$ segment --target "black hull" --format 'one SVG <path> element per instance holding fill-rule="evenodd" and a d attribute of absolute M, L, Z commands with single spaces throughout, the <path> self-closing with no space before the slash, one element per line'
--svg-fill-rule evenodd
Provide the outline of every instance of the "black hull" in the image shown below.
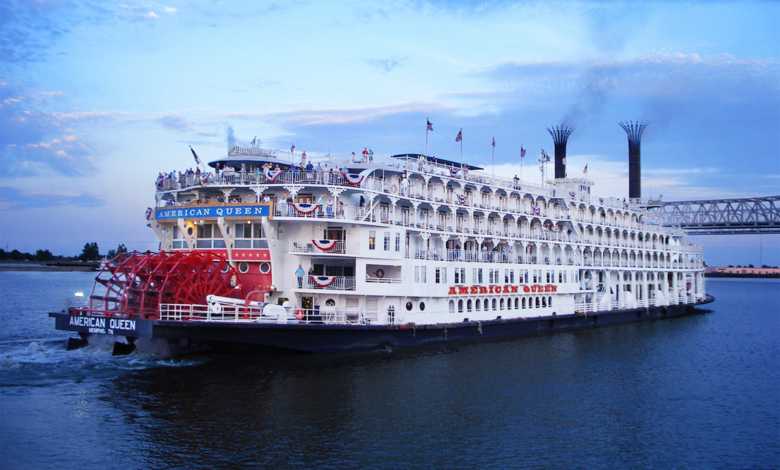
<path fill-rule="evenodd" d="M 171 341 L 185 340 L 209 346 L 213 349 L 235 352 L 259 351 L 264 352 L 286 352 L 329 353 L 444 345 L 516 338 L 635 322 L 663 319 L 696 313 L 696 307 L 715 301 L 709 294 L 699 303 L 658 307 L 618 310 L 580 314 L 539 317 L 524 320 L 520 319 L 493 320 L 429 325 L 354 325 L 233 323 L 136 320 L 131 324 L 120 324 L 127 329 L 101 330 L 100 326 L 73 325 L 72 316 L 66 312 L 49 313 L 56 321 L 56 329 L 87 334 L 112 334 L 134 338 L 165 339 Z"/>

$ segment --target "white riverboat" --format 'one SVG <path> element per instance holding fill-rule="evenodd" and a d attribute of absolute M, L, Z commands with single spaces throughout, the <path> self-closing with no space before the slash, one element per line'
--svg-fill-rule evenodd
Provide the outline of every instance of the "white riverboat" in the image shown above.
<path fill-rule="evenodd" d="M 233 147 L 224 158 L 209 163 L 208 171 L 159 176 L 154 207 L 147 212 L 148 223 L 160 239 L 160 253 L 126 255 L 108 264 L 96 283 L 89 307 L 68 311 L 68 316 L 135 318 L 145 325 L 121 330 L 72 325 L 62 313 L 62 329 L 138 337 L 154 337 L 310 351 L 365 349 L 517 335 L 536 332 L 690 313 L 693 306 L 713 300 L 704 292 L 704 266 L 701 247 L 689 244 L 682 229 L 655 224 L 652 212 L 637 202 L 593 196 L 593 182 L 586 178 L 557 178 L 536 185 L 516 178 L 493 177 L 476 166 L 415 154 L 314 159 L 286 151 Z"/>

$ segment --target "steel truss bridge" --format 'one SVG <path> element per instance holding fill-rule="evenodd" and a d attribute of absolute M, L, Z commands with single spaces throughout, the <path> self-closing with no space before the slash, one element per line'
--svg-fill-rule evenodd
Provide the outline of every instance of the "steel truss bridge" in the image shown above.
<path fill-rule="evenodd" d="M 659 218 L 659 222 L 667 226 L 681 226 L 688 234 L 697 235 L 753 234 L 780 234 L 780 196 L 749 198 L 671 202 L 661 202 L 652 205 L 648 208 Z"/>

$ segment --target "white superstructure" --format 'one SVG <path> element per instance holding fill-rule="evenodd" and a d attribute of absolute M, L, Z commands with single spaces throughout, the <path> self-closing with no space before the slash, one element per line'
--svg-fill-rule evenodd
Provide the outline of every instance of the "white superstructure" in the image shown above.
<path fill-rule="evenodd" d="M 429 324 L 533 317 L 691 303 L 704 298 L 702 248 L 689 245 L 683 230 L 654 225 L 647 209 L 612 198 L 599 198 L 591 194 L 592 181 L 580 178 L 552 180 L 541 186 L 511 178 L 491 177 L 478 168 L 418 155 L 321 159 L 301 170 L 302 156 L 289 152 L 235 147 L 205 174 L 161 175 L 157 183 L 156 208 L 149 212 L 150 225 L 161 239 L 161 250 L 209 250 L 226 257 L 237 271 L 241 296 L 274 304 L 288 301 L 298 317 L 338 323 Z"/>

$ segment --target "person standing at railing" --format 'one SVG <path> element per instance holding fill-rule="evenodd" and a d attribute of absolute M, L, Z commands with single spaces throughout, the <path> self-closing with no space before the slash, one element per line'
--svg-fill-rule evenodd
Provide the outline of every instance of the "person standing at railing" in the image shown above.
<path fill-rule="evenodd" d="M 365 149 L 362 152 L 362 163 L 366 163 L 368 160 L 368 153 L 367 148 L 363 148 Z"/>
<path fill-rule="evenodd" d="M 311 181 L 313 177 L 313 173 L 314 167 L 311 161 L 309 161 L 305 168 L 306 168 L 307 175 L 306 177 L 308 181 Z"/>
<path fill-rule="evenodd" d="M 339 204 L 339 216 L 342 218 L 344 218 L 344 205 L 343 201 L 340 201 Z"/>
<path fill-rule="evenodd" d="M 317 206 L 318 217 L 322 217 L 323 209 L 323 199 L 321 194 L 317 199 L 317 203 L 318 207 Z"/>
<path fill-rule="evenodd" d="M 298 284 L 298 288 L 303 288 L 303 278 L 305 274 L 305 272 L 302 267 L 303 266 L 299 264 L 298 268 L 295 272 L 297 278 Z"/>
<path fill-rule="evenodd" d="M 321 163 L 318 162 L 317 166 L 314 170 L 315 174 L 315 183 L 318 184 L 322 184 L 323 182 L 323 170 L 321 166 Z"/>
<path fill-rule="evenodd" d="M 247 171 L 245 163 L 243 163 L 241 164 L 240 173 L 240 179 L 242 184 L 246 182 L 246 177 Z"/>
<path fill-rule="evenodd" d="M 373 164 L 373 158 L 374 154 L 372 150 L 370 148 L 368 151 L 369 163 Z"/>
<path fill-rule="evenodd" d="M 334 203 L 332 198 L 329 198 L 328 202 L 327 211 L 327 216 L 328 218 L 332 218 L 333 216 L 333 205 Z"/>
<path fill-rule="evenodd" d="M 286 216 L 287 212 L 287 205 L 286 198 L 282 197 L 279 202 L 280 214 L 282 216 Z"/>

